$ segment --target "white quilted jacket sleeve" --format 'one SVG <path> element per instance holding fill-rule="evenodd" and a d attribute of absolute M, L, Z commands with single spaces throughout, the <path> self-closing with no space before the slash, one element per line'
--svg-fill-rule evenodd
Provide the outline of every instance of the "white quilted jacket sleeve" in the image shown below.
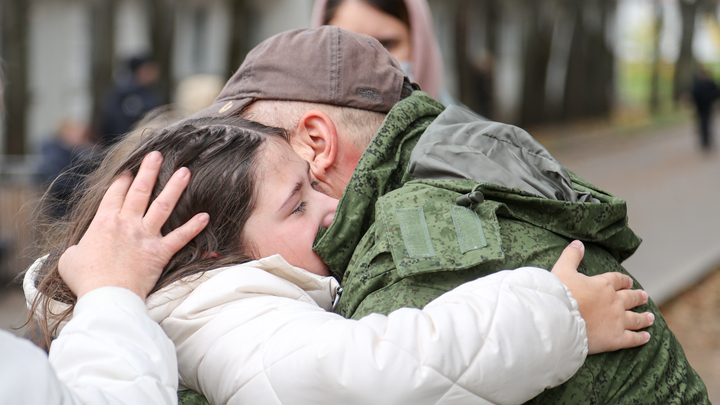
<path fill-rule="evenodd" d="M 200 285 L 161 324 L 176 344 L 181 383 L 204 394 L 211 403 L 314 404 L 509 404 L 522 403 L 550 387 L 558 385 L 570 378 L 583 363 L 587 352 L 585 326 L 574 300 L 557 278 L 546 270 L 527 268 L 502 272 L 467 283 L 439 297 L 423 309 L 401 309 L 387 316 L 371 315 L 359 320 L 348 320 L 308 302 L 297 286 L 264 271 L 239 267 L 222 272 Z"/>
<path fill-rule="evenodd" d="M 126 289 L 114 287 L 105 287 L 92 291 L 81 298 L 75 307 L 72 320 L 66 325 L 51 346 L 49 359 L 57 377 L 47 365 L 47 358 L 37 360 L 33 368 L 39 372 L 37 376 L 43 381 L 31 378 L 35 399 L 29 401 L 13 402 L 0 401 L 6 403 L 49 404 L 177 404 L 177 365 L 174 346 L 157 323 L 148 317 L 145 303 L 134 293 Z"/>

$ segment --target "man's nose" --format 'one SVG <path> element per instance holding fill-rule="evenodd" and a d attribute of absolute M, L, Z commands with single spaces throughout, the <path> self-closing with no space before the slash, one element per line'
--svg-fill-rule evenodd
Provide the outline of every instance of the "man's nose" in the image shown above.
<path fill-rule="evenodd" d="M 337 208 L 338 200 L 333 198 L 326 195 L 322 195 L 322 199 L 323 215 L 321 223 L 321 226 L 328 228 L 332 222 Z"/>

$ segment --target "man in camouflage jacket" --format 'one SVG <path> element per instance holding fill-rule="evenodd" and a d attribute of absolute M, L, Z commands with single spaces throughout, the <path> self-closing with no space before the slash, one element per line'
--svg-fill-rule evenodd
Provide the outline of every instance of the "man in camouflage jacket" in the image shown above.
<path fill-rule="evenodd" d="M 423 162 L 428 160 L 425 153 L 412 153 L 419 141 L 438 129 L 429 127 L 443 111 L 442 106 L 421 92 L 416 93 L 395 105 L 361 159 L 340 201 L 333 224 L 317 238 L 314 248 L 342 283 L 344 290 L 336 310 L 346 317 L 359 318 L 373 312 L 385 314 L 404 306 L 422 307 L 434 298 L 464 282 L 504 269 L 531 266 L 550 269 L 569 242 L 576 238 L 585 242 L 586 252 L 579 271 L 591 275 L 612 271 L 629 273 L 619 264 L 639 247 L 640 239 L 628 228 L 625 202 L 568 173 L 523 131 L 511 126 L 479 120 L 458 123 L 461 139 L 448 140 L 449 147 L 467 145 L 473 137 L 490 137 L 474 142 L 481 144 L 491 141 L 500 145 L 511 143 L 511 149 L 522 150 L 516 157 L 533 156 L 540 161 L 553 160 L 556 171 L 543 176 L 534 189 L 533 178 L 517 180 L 526 168 L 522 167 L 512 187 L 462 178 L 487 175 L 481 170 L 452 168 L 463 164 L 456 161 L 447 162 L 447 172 L 435 177 Z M 709 404 L 704 384 L 688 363 L 680 345 L 651 300 L 646 305 L 635 310 L 653 312 L 657 318 L 649 331 L 652 340 L 640 347 L 589 356 L 584 365 L 571 380 L 534 398 L 532 404 Z M 550 190 L 536 191 L 549 183 Z M 448 139 L 449 134 L 441 134 L 438 139 Z M 429 144 L 437 150 L 436 139 Z M 527 168 L 538 167 L 533 161 Z"/>

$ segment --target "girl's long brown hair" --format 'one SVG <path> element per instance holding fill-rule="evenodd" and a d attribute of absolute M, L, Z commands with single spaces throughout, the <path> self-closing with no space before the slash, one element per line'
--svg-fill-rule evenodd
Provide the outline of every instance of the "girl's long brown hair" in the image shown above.
<path fill-rule="evenodd" d="M 200 211 L 210 214 L 209 223 L 203 231 L 172 257 L 164 269 L 152 293 L 184 277 L 222 266 L 250 261 L 250 247 L 244 244 L 242 230 L 255 205 L 257 156 L 267 139 L 287 141 L 286 133 L 281 129 L 269 127 L 239 118 L 205 118 L 190 121 L 144 135 L 130 135 L 109 151 L 98 168 L 85 182 L 83 192 L 79 193 L 67 220 L 54 224 L 46 240 L 47 256 L 35 282 L 39 294 L 32 304 L 30 314 L 41 313 L 38 323 L 48 344 L 61 322 L 69 317 L 77 300 L 58 273 L 58 262 L 61 255 L 67 248 L 78 243 L 90 224 L 107 189 L 118 176 L 127 171 L 136 174 L 143 158 L 151 151 L 161 151 L 164 161 L 150 200 L 155 199 L 175 171 L 183 166 L 189 168 L 192 174 L 190 182 L 161 231 L 166 234 L 180 226 Z M 58 314 L 51 313 L 50 306 L 52 299 L 69 304 L 69 309 Z M 208 252 L 217 252 L 220 257 L 209 257 Z"/>

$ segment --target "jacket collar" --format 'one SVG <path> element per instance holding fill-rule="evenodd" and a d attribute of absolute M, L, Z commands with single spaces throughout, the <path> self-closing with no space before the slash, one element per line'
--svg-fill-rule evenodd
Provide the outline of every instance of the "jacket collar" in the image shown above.
<path fill-rule="evenodd" d="M 339 202 L 334 221 L 327 230 L 319 233 L 313 248 L 338 278 L 342 277 L 356 246 L 374 220 L 374 206 L 378 198 L 390 191 L 400 187 L 412 178 L 407 169 L 410 155 L 417 141 L 427 127 L 445 109 L 442 105 L 421 91 L 415 91 L 411 96 L 397 103 L 388 114 L 383 124 L 363 154 Z"/>
<path fill-rule="evenodd" d="M 24 276 L 23 281 L 23 288 L 28 308 L 30 308 L 32 304 L 40 294 L 36 287 L 35 281 L 38 277 L 42 268 L 44 261 L 49 255 L 42 256 L 44 257 L 39 258 L 29 267 Z M 49 314 L 59 314 L 63 313 L 69 309 L 71 305 L 55 300 L 50 300 L 48 306 Z M 42 312 L 43 306 L 41 305 L 35 309 L 33 316 L 39 318 L 43 316 Z M 67 321 L 66 319 L 65 321 L 61 322 L 58 328 L 58 333 Z"/>
<path fill-rule="evenodd" d="M 293 283 L 302 289 L 322 308 L 328 311 L 332 310 L 339 291 L 339 285 L 336 279 L 332 277 L 325 277 L 311 273 L 307 270 L 290 265 L 280 254 L 264 258 L 235 266 L 218 268 L 199 274 L 191 275 L 177 281 L 150 295 L 146 300 L 146 304 L 149 315 L 154 321 L 161 322 L 176 308 L 183 302 L 185 298 L 201 284 L 223 271 L 240 266 L 246 266 L 260 269 Z M 23 288 L 29 306 L 40 293 L 35 286 L 35 281 L 47 255 L 36 260 L 27 271 L 23 280 Z M 70 308 L 68 304 L 55 300 L 50 300 L 49 307 L 51 313 L 61 313 Z M 58 332 L 63 328 L 67 320 L 58 327 Z M 41 316 L 39 307 L 34 316 Z"/>
<path fill-rule="evenodd" d="M 188 276 L 167 286 L 148 297 L 146 303 L 150 317 L 159 323 L 183 302 L 185 298 L 201 284 L 223 271 L 240 266 L 260 269 L 292 283 L 304 290 L 319 306 L 326 310 L 331 311 L 340 285 L 335 278 L 321 276 L 291 265 L 281 255 L 274 255 L 265 258 L 233 266 L 219 268 L 199 274 Z"/>

